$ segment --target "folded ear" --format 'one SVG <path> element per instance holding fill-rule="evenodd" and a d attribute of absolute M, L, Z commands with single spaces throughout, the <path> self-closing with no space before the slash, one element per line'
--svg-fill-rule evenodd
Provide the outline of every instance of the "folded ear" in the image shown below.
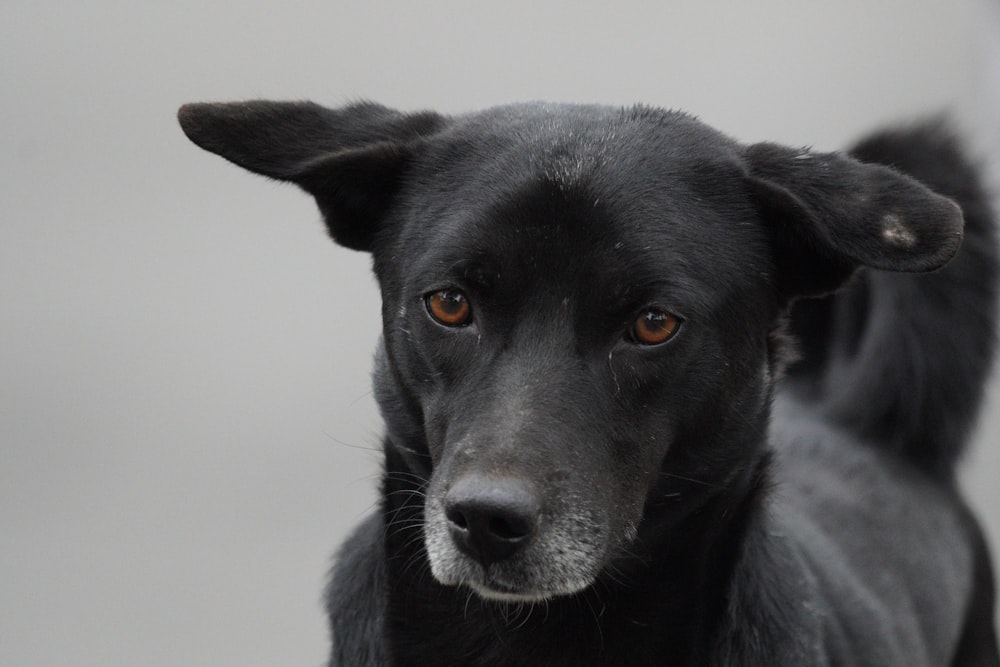
<path fill-rule="evenodd" d="M 963 221 L 961 209 L 949 199 L 936 194 L 913 179 L 882 165 L 861 163 L 844 155 L 796 150 L 772 144 L 756 144 L 746 148 L 747 181 L 773 237 L 779 284 L 788 297 L 818 295 L 837 289 L 860 265 L 889 271 L 920 272 L 937 269 L 947 263 L 961 244 Z"/>
<path fill-rule="evenodd" d="M 441 116 L 431 113 L 403 114 L 375 104 L 362 103 L 335 110 L 307 102 L 252 101 L 233 103 L 188 104 L 180 108 L 178 116 L 182 129 L 195 144 L 253 172 L 276 179 L 296 183 L 315 197 L 334 240 L 353 249 L 368 250 L 383 218 L 400 186 L 404 171 L 419 149 L 420 139 L 437 131 L 445 123 Z"/>

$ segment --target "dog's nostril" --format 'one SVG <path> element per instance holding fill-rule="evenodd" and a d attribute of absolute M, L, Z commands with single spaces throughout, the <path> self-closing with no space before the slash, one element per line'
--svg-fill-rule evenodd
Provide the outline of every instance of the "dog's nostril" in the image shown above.
<path fill-rule="evenodd" d="M 503 540 L 519 540 L 524 538 L 530 534 L 531 528 L 526 522 L 518 519 L 496 517 L 489 521 L 488 529 L 496 537 Z"/>
<path fill-rule="evenodd" d="M 446 510 L 446 516 L 450 523 L 463 530 L 468 530 L 468 522 L 464 514 L 457 509 L 452 507 Z"/>

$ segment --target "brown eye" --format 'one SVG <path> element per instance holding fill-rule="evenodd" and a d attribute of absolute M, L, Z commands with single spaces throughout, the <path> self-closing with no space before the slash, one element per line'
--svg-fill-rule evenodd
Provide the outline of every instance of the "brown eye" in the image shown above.
<path fill-rule="evenodd" d="M 425 297 L 425 301 L 428 312 L 434 320 L 445 326 L 452 327 L 458 327 L 468 325 L 471 321 L 471 307 L 467 298 L 460 290 L 445 289 L 430 294 Z"/>
<path fill-rule="evenodd" d="M 666 311 L 655 308 L 648 308 L 640 313 L 633 322 L 630 331 L 631 336 L 635 342 L 644 345 L 658 345 L 664 343 L 673 337 L 680 327 L 681 319 Z"/>

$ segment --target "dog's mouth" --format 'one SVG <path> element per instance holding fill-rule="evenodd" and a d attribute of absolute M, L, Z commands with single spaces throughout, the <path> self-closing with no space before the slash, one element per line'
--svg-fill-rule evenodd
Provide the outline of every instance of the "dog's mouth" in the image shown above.
<path fill-rule="evenodd" d="M 581 578 L 571 582 L 565 580 L 554 586 L 540 586 L 538 582 L 526 583 L 510 583 L 482 568 L 465 570 L 462 575 L 456 578 L 450 574 L 439 578 L 440 582 L 449 585 L 464 586 L 483 599 L 496 602 L 526 604 L 540 603 L 559 597 L 563 597 L 575 594 L 586 588 L 592 583 L 589 578 Z M 536 572 L 544 577 L 545 571 Z"/>
<path fill-rule="evenodd" d="M 471 580 L 462 583 L 483 599 L 499 602 L 510 603 L 534 603 L 543 602 L 557 596 L 568 594 L 550 591 L 528 590 L 521 590 L 496 581 L 491 580 L 488 586 Z"/>

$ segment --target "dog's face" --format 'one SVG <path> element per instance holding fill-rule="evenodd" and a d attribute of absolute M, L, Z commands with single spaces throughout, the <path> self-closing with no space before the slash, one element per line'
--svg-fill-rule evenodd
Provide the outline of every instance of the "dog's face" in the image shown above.
<path fill-rule="evenodd" d="M 686 119 L 674 120 L 687 133 L 677 138 L 665 132 L 655 146 L 628 131 L 634 119 L 621 115 L 559 127 L 560 116 L 539 128 L 539 118 L 501 118 L 473 135 L 458 133 L 460 146 L 447 137 L 421 157 L 417 180 L 400 195 L 402 215 L 387 249 L 376 252 L 376 264 L 383 290 L 386 358 L 381 393 L 404 392 L 417 406 L 428 455 L 425 538 L 432 573 L 442 583 L 467 585 L 486 597 L 529 600 L 570 593 L 586 587 L 609 561 L 627 551 L 636 535 L 650 490 L 662 487 L 660 470 L 667 452 L 681 440 L 710 449 L 717 443 L 690 442 L 691 425 L 721 418 L 719 406 L 743 402 L 751 415 L 761 413 L 766 396 L 767 331 L 777 309 L 766 278 L 773 271 L 766 241 L 750 200 L 714 185 L 740 179 L 740 165 L 729 142 Z M 679 143 L 715 145 L 708 157 L 698 154 Z M 677 155 L 667 162 L 656 158 L 672 151 Z M 708 457 L 730 456 L 725 452 L 701 452 Z"/>
<path fill-rule="evenodd" d="M 181 122 L 195 142 L 255 171 L 298 183 L 317 198 L 336 241 L 372 253 L 383 296 L 384 333 L 376 371 L 376 390 L 388 427 L 388 442 L 407 469 L 393 472 L 425 479 L 423 538 L 432 574 L 444 585 L 465 585 L 488 599 L 535 601 L 583 590 L 618 559 L 629 558 L 647 526 L 694 509 L 705 494 L 726 484 L 756 453 L 765 432 L 775 351 L 771 337 L 790 298 L 832 290 L 860 264 L 903 270 L 930 270 L 947 260 L 957 247 L 962 220 L 953 205 L 889 170 L 841 158 L 765 145 L 744 147 L 680 113 L 588 107 L 517 106 L 451 119 L 431 114 L 403 115 L 370 104 L 332 111 L 305 104 L 254 103 L 186 107 Z"/>

